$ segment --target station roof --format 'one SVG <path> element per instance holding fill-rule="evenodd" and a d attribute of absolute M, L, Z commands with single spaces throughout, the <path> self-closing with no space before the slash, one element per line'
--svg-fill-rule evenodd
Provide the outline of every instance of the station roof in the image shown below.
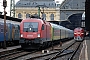
<path fill-rule="evenodd" d="M 49 8 L 54 8 L 59 7 L 60 4 L 58 4 L 54 1 L 56 0 L 20 0 L 16 3 L 15 7 L 18 7 L 16 8 L 21 7 L 37 7 L 39 4 L 39 7 L 43 7 L 46 8 L 44 7 Z"/>
<path fill-rule="evenodd" d="M 22 19 L 15 18 L 8 16 L 6 16 L 6 20 L 14 21 L 19 22 L 23 21 L 22 20 Z M 0 15 L 0 18 L 4 19 L 4 15 Z"/>

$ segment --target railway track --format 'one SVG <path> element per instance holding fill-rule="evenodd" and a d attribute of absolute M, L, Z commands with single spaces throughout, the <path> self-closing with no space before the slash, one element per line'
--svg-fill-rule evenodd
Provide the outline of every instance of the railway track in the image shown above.
<path fill-rule="evenodd" d="M 81 43 L 82 42 L 72 42 L 74 43 L 67 45 L 69 46 L 65 45 L 68 47 L 66 47 L 61 50 L 49 50 L 50 51 L 46 53 L 42 53 L 42 51 L 34 51 L 30 52 L 24 51 L 19 51 L 11 53 L 5 55 L 1 55 L 0 58 L 0 60 L 4 60 L 2 59 L 6 60 L 4 59 L 8 60 L 6 59 L 11 60 L 57 60 L 59 57 L 59 60 L 60 60 L 60 58 L 64 57 L 62 56 L 66 56 L 70 55 L 68 59 L 67 57 L 67 60 L 72 60 L 74 55 L 75 55 Z M 45 49 L 47 50 L 49 49 Z M 71 42 L 70 41 L 70 43 L 71 43 Z M 74 47 L 74 48 L 73 49 L 73 47 Z M 61 60 L 62 60 L 62 59 L 61 58 Z"/>
<path fill-rule="evenodd" d="M 67 60 L 72 60 L 79 47 L 80 47 L 81 42 L 75 42 L 70 45 L 69 46 L 62 50 L 61 51 L 53 52 L 52 53 L 42 54 L 38 56 L 32 57 L 31 58 L 25 60 L 54 60 L 54 59 L 58 60 L 57 58 L 63 57 L 62 56 L 69 55 L 70 54 L 71 56 Z M 71 48 L 74 47 L 76 45 L 75 49 L 72 50 Z M 68 52 L 67 51 L 68 51 Z M 60 59 L 59 60 L 60 60 Z"/>
<path fill-rule="evenodd" d="M 16 51 L 12 53 L 5 54 L 0 56 L 0 60 L 11 60 L 16 59 L 23 56 L 37 52 L 35 51 L 28 52 L 26 51 L 21 50 L 23 51 Z"/>
<path fill-rule="evenodd" d="M 31 54 L 37 51 L 35 51 L 35 50 L 30 52 L 25 50 L 23 50 L 20 48 L 13 49 L 11 48 L 12 49 L 0 52 L 0 60 L 12 60 L 25 55 Z"/>
<path fill-rule="evenodd" d="M 57 60 L 57 59 L 67 55 L 67 56 L 70 55 L 67 59 L 68 60 L 72 60 L 74 56 L 79 48 L 81 44 L 81 42 L 77 42 L 77 43 L 73 45 L 77 45 L 74 50 L 70 51 L 72 52 L 67 52 L 65 53 L 63 52 L 69 48 L 65 49 L 59 53 L 54 56 L 54 57 L 46 59 L 47 60 Z M 70 48 L 71 48 L 71 47 L 70 46 Z"/>

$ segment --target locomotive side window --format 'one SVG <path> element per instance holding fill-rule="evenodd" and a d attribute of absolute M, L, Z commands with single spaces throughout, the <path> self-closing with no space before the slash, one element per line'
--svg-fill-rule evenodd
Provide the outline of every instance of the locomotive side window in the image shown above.
<path fill-rule="evenodd" d="M 44 23 L 42 26 L 42 30 L 44 30 Z"/>
<path fill-rule="evenodd" d="M 25 22 L 24 25 L 24 32 L 37 32 L 38 30 L 38 23 L 36 22 Z"/>

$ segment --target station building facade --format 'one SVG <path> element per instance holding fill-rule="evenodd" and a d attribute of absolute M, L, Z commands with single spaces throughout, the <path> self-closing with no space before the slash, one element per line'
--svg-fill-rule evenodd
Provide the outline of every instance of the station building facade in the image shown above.
<path fill-rule="evenodd" d="M 38 10 L 40 6 L 40 17 L 42 18 L 43 16 L 44 20 L 50 21 L 53 20 L 59 21 L 60 19 L 60 12 L 59 8 L 60 4 L 58 4 L 53 0 L 21 0 L 17 2 L 15 6 L 16 7 L 15 10 L 15 17 L 18 18 L 22 18 L 23 19 L 31 17 L 29 16 L 36 14 L 34 15 L 38 15 L 38 11 L 39 12 Z"/>

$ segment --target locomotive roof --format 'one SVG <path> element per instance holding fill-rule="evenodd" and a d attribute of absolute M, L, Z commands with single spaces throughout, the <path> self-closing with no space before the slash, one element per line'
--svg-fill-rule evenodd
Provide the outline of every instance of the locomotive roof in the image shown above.
<path fill-rule="evenodd" d="M 22 22 L 34 21 L 39 21 L 43 23 L 44 23 L 44 21 L 40 19 L 34 18 L 26 18 L 28 19 L 23 19 Z"/>
<path fill-rule="evenodd" d="M 80 27 L 76 27 L 78 28 L 75 28 L 75 30 L 78 29 L 84 29 Z"/>
<path fill-rule="evenodd" d="M 81 30 L 85 30 L 83 28 L 79 27 L 77 28 L 75 28 L 74 31 Z"/>

